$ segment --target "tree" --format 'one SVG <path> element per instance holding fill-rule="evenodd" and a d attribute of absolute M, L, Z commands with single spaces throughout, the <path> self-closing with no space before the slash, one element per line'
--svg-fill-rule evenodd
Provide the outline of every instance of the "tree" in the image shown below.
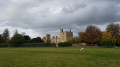
<path fill-rule="evenodd" d="M 119 34 L 120 32 L 120 25 L 118 24 L 114 24 L 112 23 L 108 25 L 106 29 L 107 32 L 110 32 L 114 37 L 114 34 Z"/>
<path fill-rule="evenodd" d="M 9 40 L 9 30 L 7 29 L 5 29 L 2 35 L 3 38 L 5 42 L 8 42 Z"/>
<path fill-rule="evenodd" d="M 0 37 L 0 43 L 3 43 L 4 41 L 3 37 L 2 36 L 1 34 Z"/>
<path fill-rule="evenodd" d="M 16 46 L 16 47 L 20 46 L 20 44 L 24 43 L 25 39 L 24 38 L 21 34 L 15 34 L 11 39 L 10 44 L 11 42 L 12 46 Z"/>
<path fill-rule="evenodd" d="M 94 44 L 99 44 L 100 40 L 101 42 L 102 32 L 101 31 L 98 27 L 91 25 L 89 26 L 88 26 L 85 32 L 83 32 L 79 33 L 79 36 L 82 41 L 87 43 Z"/>
<path fill-rule="evenodd" d="M 19 34 L 17 29 L 16 31 L 15 29 L 14 35 L 17 34 Z"/>
<path fill-rule="evenodd" d="M 67 42 L 69 42 L 73 44 L 80 43 L 81 41 L 79 37 L 75 37 L 71 39 Z"/>
<path fill-rule="evenodd" d="M 31 40 L 30 36 L 26 35 L 24 35 L 25 43 L 30 43 L 30 39 Z"/>
<path fill-rule="evenodd" d="M 116 40 L 116 44 L 120 44 L 120 33 L 119 35 L 120 31 L 120 25 L 118 24 L 114 24 L 112 23 L 108 25 L 106 29 L 107 32 L 110 32 L 115 39 Z"/>
<path fill-rule="evenodd" d="M 34 38 L 30 41 L 33 43 L 43 43 L 43 40 L 39 37 L 35 38 Z"/>
<path fill-rule="evenodd" d="M 114 34 L 114 37 L 116 41 L 116 45 L 119 46 L 120 46 L 120 34 Z"/>
<path fill-rule="evenodd" d="M 102 37 L 101 45 L 108 47 L 115 46 L 116 41 L 115 40 L 115 39 L 110 32 L 103 32 Z"/>

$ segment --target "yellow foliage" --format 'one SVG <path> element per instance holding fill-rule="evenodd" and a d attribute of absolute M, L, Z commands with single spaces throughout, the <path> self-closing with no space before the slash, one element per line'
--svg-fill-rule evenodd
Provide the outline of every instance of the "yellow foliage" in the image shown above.
<path fill-rule="evenodd" d="M 102 41 L 108 40 L 112 40 L 112 42 L 115 42 L 115 39 L 110 32 L 103 32 L 102 35 Z"/>
<path fill-rule="evenodd" d="M 111 33 L 109 32 L 103 32 L 102 35 L 102 40 L 108 40 L 113 38 Z"/>

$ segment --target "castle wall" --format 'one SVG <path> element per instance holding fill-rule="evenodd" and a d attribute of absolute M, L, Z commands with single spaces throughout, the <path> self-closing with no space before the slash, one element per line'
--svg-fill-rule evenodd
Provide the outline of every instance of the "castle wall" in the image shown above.
<path fill-rule="evenodd" d="M 59 43 L 60 41 L 60 37 L 59 39 L 56 35 L 56 37 L 54 37 L 51 39 L 51 43 Z"/>

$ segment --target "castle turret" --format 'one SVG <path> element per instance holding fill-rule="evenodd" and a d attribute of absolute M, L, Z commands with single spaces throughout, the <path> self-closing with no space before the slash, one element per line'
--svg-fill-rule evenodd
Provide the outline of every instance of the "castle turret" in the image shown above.
<path fill-rule="evenodd" d="M 60 40 L 62 43 L 63 39 L 63 33 L 64 33 L 63 29 L 60 29 Z"/>
<path fill-rule="evenodd" d="M 71 33 L 71 29 L 70 27 L 70 31 Z"/>
<path fill-rule="evenodd" d="M 60 29 L 60 33 L 64 32 L 63 31 L 63 29 Z"/>
<path fill-rule="evenodd" d="M 46 42 L 50 43 L 49 42 L 51 41 L 50 36 L 50 34 L 46 34 Z"/>

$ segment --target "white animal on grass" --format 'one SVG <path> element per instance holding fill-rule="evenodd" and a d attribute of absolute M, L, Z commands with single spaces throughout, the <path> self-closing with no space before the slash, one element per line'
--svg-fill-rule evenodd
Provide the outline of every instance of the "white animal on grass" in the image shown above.
<path fill-rule="evenodd" d="M 82 43 L 83 46 L 86 46 L 86 43 Z"/>
<path fill-rule="evenodd" d="M 86 48 L 80 48 L 80 50 L 82 53 L 85 49 Z"/>
<path fill-rule="evenodd" d="M 116 49 L 118 48 L 116 47 L 115 47 Z"/>

